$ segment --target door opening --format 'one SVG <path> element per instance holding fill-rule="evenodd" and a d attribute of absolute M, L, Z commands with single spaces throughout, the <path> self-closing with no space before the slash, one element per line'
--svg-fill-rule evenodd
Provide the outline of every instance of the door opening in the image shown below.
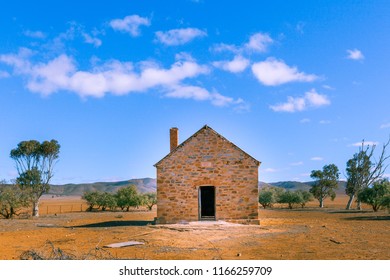
<path fill-rule="evenodd" d="M 203 186 L 199 188 L 199 210 L 200 220 L 215 220 L 215 187 L 213 186 Z"/>

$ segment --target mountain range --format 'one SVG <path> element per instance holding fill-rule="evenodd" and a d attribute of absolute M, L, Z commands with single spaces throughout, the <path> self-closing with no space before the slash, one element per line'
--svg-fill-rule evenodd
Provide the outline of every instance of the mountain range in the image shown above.
<path fill-rule="evenodd" d="M 139 192 L 143 193 L 152 192 L 156 192 L 156 179 L 148 178 L 143 178 L 141 179 L 134 179 L 122 181 L 114 182 L 101 182 L 89 183 L 73 184 L 55 185 L 51 185 L 50 189 L 48 194 L 53 195 L 78 196 L 82 195 L 88 191 L 98 191 L 111 193 L 115 193 L 119 189 L 131 185 L 135 185 Z"/>
<path fill-rule="evenodd" d="M 52 185 L 48 194 L 53 195 L 76 196 L 81 196 L 84 192 L 89 191 L 100 191 L 104 192 L 115 193 L 119 189 L 131 185 L 135 185 L 139 192 L 143 193 L 152 192 L 156 192 L 156 179 L 150 178 L 141 178 L 115 182 L 98 182 L 92 183 L 72 184 L 56 185 Z M 266 187 L 278 187 L 293 191 L 298 190 L 309 190 L 314 182 L 280 181 L 282 182 L 275 182 L 271 183 L 259 182 L 259 189 Z M 336 192 L 341 194 L 345 194 L 345 189 L 346 181 L 339 181 L 339 187 Z"/>

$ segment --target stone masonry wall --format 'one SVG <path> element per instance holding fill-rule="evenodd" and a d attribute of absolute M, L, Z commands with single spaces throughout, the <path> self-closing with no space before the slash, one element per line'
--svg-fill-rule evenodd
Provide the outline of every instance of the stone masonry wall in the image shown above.
<path fill-rule="evenodd" d="M 198 200 L 199 186 L 215 186 L 216 220 L 222 220 L 258 224 L 258 164 L 255 160 L 210 129 L 205 128 L 200 131 L 182 145 L 178 147 L 176 151 L 157 164 L 157 223 L 176 223 L 182 221 L 199 221 Z"/>

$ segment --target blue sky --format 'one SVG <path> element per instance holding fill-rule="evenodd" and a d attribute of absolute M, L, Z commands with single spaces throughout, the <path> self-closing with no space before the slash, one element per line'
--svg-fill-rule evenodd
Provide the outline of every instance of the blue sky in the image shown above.
<path fill-rule="evenodd" d="M 180 143 L 207 124 L 260 161 L 259 180 L 267 182 L 286 180 L 307 181 L 311 171 L 333 162 L 343 173 L 347 160 L 356 152 L 362 140 L 380 147 L 390 136 L 390 50 L 390 3 L 385 1 L 227 1 L 221 6 L 221 1 L 67 1 L 7 1 L 0 11 L 0 177 L 9 180 L 17 175 L 9 153 L 20 141 L 34 139 L 41 141 L 55 139 L 61 144 L 60 160 L 56 166 L 52 183 L 72 183 L 121 180 L 155 176 L 154 164 L 169 152 L 169 127 L 179 127 Z"/>

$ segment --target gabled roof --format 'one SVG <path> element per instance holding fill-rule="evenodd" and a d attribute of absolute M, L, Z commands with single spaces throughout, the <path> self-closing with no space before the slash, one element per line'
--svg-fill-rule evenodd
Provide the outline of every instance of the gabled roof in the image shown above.
<path fill-rule="evenodd" d="M 156 167 L 166 159 L 170 157 L 172 155 L 179 149 L 185 145 L 190 141 L 204 130 L 208 130 L 215 134 L 217 136 L 226 141 L 236 149 L 241 152 L 245 154 L 246 156 L 250 158 L 258 165 L 262 164 L 261 163 L 261 162 L 257 160 L 253 157 L 251 156 L 243 150 L 227 139 L 218 133 L 210 127 L 208 125 L 204 125 L 204 126 L 191 136 L 179 145 L 172 151 L 158 162 L 154 165 Z"/>

